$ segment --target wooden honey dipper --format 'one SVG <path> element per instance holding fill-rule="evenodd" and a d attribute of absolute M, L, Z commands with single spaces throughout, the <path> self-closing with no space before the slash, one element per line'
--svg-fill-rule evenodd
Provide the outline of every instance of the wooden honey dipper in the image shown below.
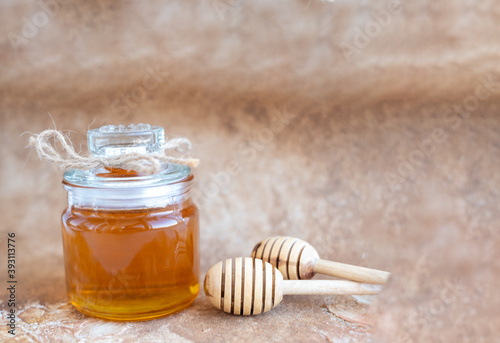
<path fill-rule="evenodd" d="M 240 257 L 219 262 L 207 272 L 204 282 L 204 291 L 210 302 L 217 308 L 229 313 L 239 315 L 255 315 L 266 312 L 277 306 L 282 300 L 284 294 L 315 294 L 372 295 L 380 292 L 382 286 L 342 280 L 303 280 L 299 281 L 283 280 L 282 274 L 270 264 L 259 259 L 248 257 L 244 258 Z"/>
<path fill-rule="evenodd" d="M 317 273 L 338 277 L 354 281 L 376 284 L 384 284 L 390 276 L 389 272 L 330 261 L 320 259 L 316 250 L 308 243 L 297 238 L 290 237 L 276 236 L 262 241 L 255 246 L 251 256 L 269 262 L 280 271 L 285 279 L 298 280 L 311 279 Z"/>

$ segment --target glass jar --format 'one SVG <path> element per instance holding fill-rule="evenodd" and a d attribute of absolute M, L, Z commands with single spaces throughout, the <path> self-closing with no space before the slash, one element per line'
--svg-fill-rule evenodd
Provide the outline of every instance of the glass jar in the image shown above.
<path fill-rule="evenodd" d="M 191 198 L 190 192 L 193 176 L 188 165 L 164 164 L 160 173 L 149 175 L 113 168 L 96 168 L 89 170 L 70 170 L 65 173 L 63 184 L 68 193 L 68 206 L 62 215 L 62 231 L 68 299 L 80 311 L 87 315 L 114 320 L 146 320 L 168 315 L 188 307 L 196 298 L 199 288 L 199 253 L 198 210 Z M 111 156 L 133 152 L 150 153 L 162 151 L 165 141 L 163 129 L 145 124 L 122 126 L 107 126 L 87 132 L 89 150 L 93 155 Z"/>

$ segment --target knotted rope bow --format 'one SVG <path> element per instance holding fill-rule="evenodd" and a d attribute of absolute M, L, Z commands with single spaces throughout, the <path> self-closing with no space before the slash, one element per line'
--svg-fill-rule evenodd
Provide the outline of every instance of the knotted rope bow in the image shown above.
<path fill-rule="evenodd" d="M 166 150 L 174 150 L 186 154 L 191 150 L 191 142 L 185 138 L 175 138 L 167 141 L 162 154 L 129 153 L 121 155 L 106 157 L 102 157 L 91 155 L 81 155 L 76 152 L 69 138 L 60 131 L 50 129 L 41 132 L 30 137 L 28 146 L 35 149 L 40 159 L 45 159 L 58 165 L 61 170 L 78 169 L 86 170 L 98 167 L 109 167 L 131 170 L 149 175 L 157 173 L 162 170 L 162 163 L 168 163 L 183 164 L 192 167 L 197 167 L 199 163 L 198 159 L 187 157 L 174 157 L 166 154 Z M 61 151 L 56 150 L 55 145 L 58 142 L 61 146 Z M 54 139 L 54 145 L 49 141 Z"/>

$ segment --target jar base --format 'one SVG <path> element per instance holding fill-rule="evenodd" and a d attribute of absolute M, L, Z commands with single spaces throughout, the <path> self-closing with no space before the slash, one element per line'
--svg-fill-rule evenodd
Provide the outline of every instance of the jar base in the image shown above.
<path fill-rule="evenodd" d="M 174 308 L 170 308 L 163 310 L 157 310 L 145 313 L 128 314 L 110 313 L 104 313 L 92 311 L 81 307 L 77 303 L 70 301 L 73 306 L 80 312 L 88 316 L 113 321 L 146 321 L 168 316 L 179 312 L 186 309 L 191 306 L 194 301 L 196 297 L 187 302 L 178 306 Z"/>

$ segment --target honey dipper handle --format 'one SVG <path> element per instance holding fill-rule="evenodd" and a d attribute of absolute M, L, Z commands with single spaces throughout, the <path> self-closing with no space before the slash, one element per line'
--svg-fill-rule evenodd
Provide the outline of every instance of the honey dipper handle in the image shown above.
<path fill-rule="evenodd" d="M 314 272 L 317 273 L 333 276 L 355 281 L 374 284 L 384 284 L 388 279 L 391 273 L 384 271 L 367 268 L 319 259 L 316 262 L 313 267 Z"/>
<path fill-rule="evenodd" d="M 368 295 L 378 294 L 382 288 L 380 285 L 366 284 L 343 280 L 283 280 L 283 294 L 288 295 Z"/>

